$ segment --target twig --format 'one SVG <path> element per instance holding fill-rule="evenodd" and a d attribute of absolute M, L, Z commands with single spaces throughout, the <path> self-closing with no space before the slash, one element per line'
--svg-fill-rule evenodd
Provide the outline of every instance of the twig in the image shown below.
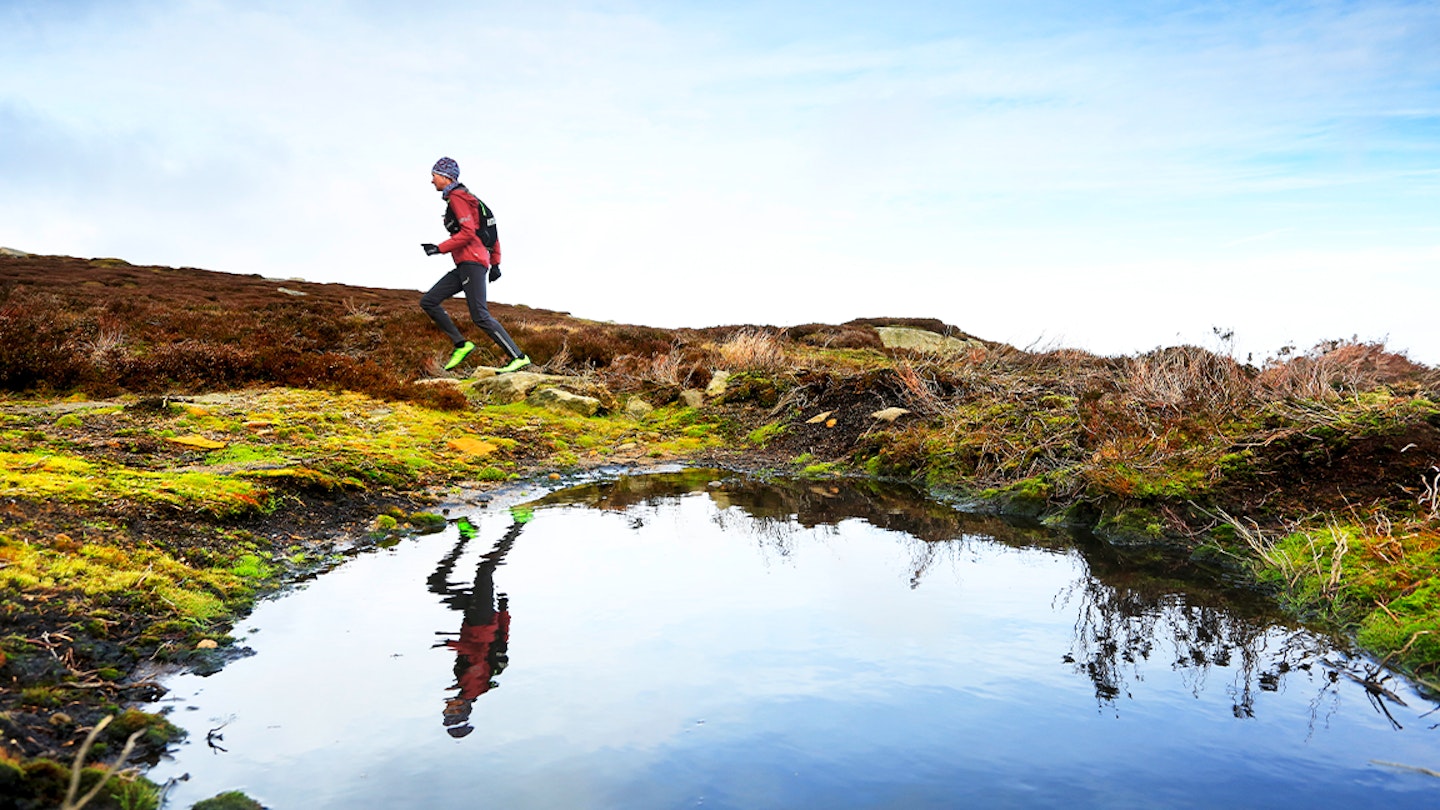
<path fill-rule="evenodd" d="M 117 760 L 105 769 L 96 785 L 77 801 L 76 797 L 84 768 L 84 762 L 97 736 L 113 720 L 113 716 L 107 715 L 92 728 L 84 741 L 78 754 L 71 767 L 71 780 L 65 799 L 61 806 L 61 810 L 79 810 L 98 795 L 100 791 L 133 751 L 138 738 L 146 732 L 143 728 L 132 733 L 128 738 Z"/>
<path fill-rule="evenodd" d="M 1438 771 L 1426 768 L 1379 760 L 1371 760 L 1372 764 L 1417 772 L 1429 776 L 1440 778 L 1440 771 Z"/>

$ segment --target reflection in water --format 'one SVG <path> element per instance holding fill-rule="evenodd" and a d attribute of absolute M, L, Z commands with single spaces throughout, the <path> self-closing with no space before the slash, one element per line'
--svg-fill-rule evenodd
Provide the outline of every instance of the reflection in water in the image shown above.
<path fill-rule="evenodd" d="M 712 520 L 727 531 L 752 535 L 764 552 L 788 559 L 801 537 L 812 537 L 816 528 L 836 532 L 843 521 L 855 519 L 892 532 L 910 558 L 909 588 L 916 589 L 935 563 L 957 559 L 970 541 L 998 542 L 1005 546 L 1080 554 L 1086 569 L 1056 600 L 1058 606 L 1073 606 L 1077 611 L 1071 647 L 1057 658 L 1092 683 L 1097 701 L 1118 711 L 1117 699 L 1132 698 L 1130 683 L 1141 678 L 1141 664 L 1162 653 L 1195 697 L 1205 690 L 1213 669 L 1233 673 L 1225 687 L 1235 718 L 1254 718 L 1256 691 L 1278 692 L 1295 672 L 1319 689 L 1312 703 L 1311 722 L 1321 719 L 1327 702 L 1337 699 L 1336 684 L 1343 677 L 1365 685 L 1374 708 L 1388 718 L 1385 700 L 1400 700 L 1382 686 L 1379 667 L 1368 666 L 1357 653 L 1324 636 L 1296 631 L 1300 628 L 1253 594 L 1204 586 L 1205 574 L 1176 560 L 1168 571 L 1150 571 L 1118 560 L 1102 546 L 1024 521 L 962 512 L 928 498 L 911 486 L 873 481 L 814 482 L 758 479 L 701 469 L 672 474 L 632 476 L 575 487 L 546 496 L 539 505 L 578 504 L 626 514 L 635 530 L 645 526 L 643 513 L 703 490 L 718 508 Z"/>
<path fill-rule="evenodd" d="M 552 494 L 536 504 L 538 521 L 522 510 L 482 512 L 448 530 L 364 555 L 301 590 L 260 606 L 247 629 L 258 652 L 208 679 L 186 674 L 172 680 L 173 719 L 192 739 L 151 778 L 192 777 L 174 790 L 176 807 L 240 786 L 269 806 L 317 808 L 612 807 L 825 808 L 922 807 L 1210 808 L 1280 804 L 1326 810 L 1363 806 L 1433 808 L 1434 784 L 1419 768 L 1436 765 L 1429 700 L 1405 683 L 1387 684 L 1377 665 L 1277 616 L 1267 604 L 1159 564 L 1143 571 L 1090 539 L 958 512 L 904 487 L 834 481 L 755 481 L 712 470 L 624 478 Z M 223 755 L 201 744 L 216 718 L 230 718 Z M 523 630 L 511 637 L 508 593 L 523 613 Z M 444 694 L 443 734 L 436 733 L 436 697 Z"/>
<path fill-rule="evenodd" d="M 457 522 L 458 541 L 427 580 L 429 591 L 443 597 L 444 604 L 462 612 L 461 630 L 455 636 L 435 645 L 448 647 L 456 652 L 454 695 L 446 700 L 442 721 L 450 737 L 461 738 L 475 730 L 469 722 L 475 700 L 499 684 L 493 679 L 507 667 L 510 618 L 507 595 L 495 591 L 494 575 L 531 516 L 530 509 L 518 508 L 512 511 L 513 524 L 492 550 L 482 556 L 471 585 L 467 587 L 450 581 L 455 564 L 478 532 L 468 518 L 461 517 Z"/>

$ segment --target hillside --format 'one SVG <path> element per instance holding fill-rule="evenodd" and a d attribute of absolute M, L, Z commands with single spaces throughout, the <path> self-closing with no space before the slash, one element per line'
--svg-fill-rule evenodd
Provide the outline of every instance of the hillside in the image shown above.
<path fill-rule="evenodd" d="M 811 477 L 864 476 L 912 481 L 962 507 L 1092 530 L 1133 564 L 1209 574 L 1264 591 L 1299 615 L 1351 633 L 1367 648 L 1429 680 L 1440 663 L 1440 372 L 1378 345 L 1337 341 L 1254 368 L 1207 349 L 1183 345 L 1120 358 L 1062 349 L 1033 352 L 987 341 L 930 318 L 866 318 L 843 324 L 666 329 L 589 321 L 563 313 L 497 303 L 491 309 L 537 363 L 536 373 L 495 378 L 481 365 L 442 372 L 447 343 L 417 306 L 420 293 L 61 257 L 0 255 L 0 614 L 1 730 L 13 761 L 70 754 L 88 723 L 152 692 L 141 665 L 151 659 L 201 667 L 219 665 L 231 651 L 230 629 L 259 595 L 339 560 L 347 547 L 445 525 L 436 511 L 486 489 L 608 466 L 698 462 Z M 151 750 L 164 744 L 163 722 L 136 714 L 127 728 L 152 732 Z M 447 304 L 462 329 L 469 323 L 461 300 Z M 483 342 L 479 364 L 501 359 Z"/>

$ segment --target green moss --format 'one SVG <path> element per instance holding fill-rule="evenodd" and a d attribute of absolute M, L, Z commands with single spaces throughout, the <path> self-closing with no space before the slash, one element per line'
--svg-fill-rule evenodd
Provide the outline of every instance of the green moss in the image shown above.
<path fill-rule="evenodd" d="M 745 438 L 747 442 L 760 448 L 764 448 L 771 441 L 786 433 L 788 428 L 784 423 L 779 421 L 769 423 L 748 433 Z"/>
<path fill-rule="evenodd" d="M 263 805 L 239 791 L 229 791 L 196 803 L 192 806 L 191 810 L 264 810 Z"/>
<path fill-rule="evenodd" d="M 40 708 L 53 708 L 59 706 L 64 700 L 64 694 L 62 690 L 48 686 L 36 686 L 23 689 L 20 696 L 22 705 Z"/>
<path fill-rule="evenodd" d="M 58 418 L 54 423 L 56 427 L 65 428 L 75 428 L 82 427 L 84 423 L 81 417 L 76 414 L 66 414 Z"/>
<path fill-rule="evenodd" d="M 416 512 L 408 516 L 408 523 L 423 532 L 432 532 L 441 530 L 447 526 L 447 519 L 443 516 L 438 514 L 425 512 Z"/>

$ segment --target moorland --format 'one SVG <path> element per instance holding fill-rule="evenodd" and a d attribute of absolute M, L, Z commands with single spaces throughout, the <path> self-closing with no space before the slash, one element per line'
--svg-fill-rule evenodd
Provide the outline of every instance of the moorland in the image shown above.
<path fill-rule="evenodd" d="M 502 359 L 486 345 L 452 373 L 440 367 L 449 347 L 417 306 L 419 293 L 73 257 L 10 255 L 0 259 L 0 807 L 60 806 L 77 761 L 143 760 L 163 750 L 174 730 L 143 705 L 160 693 L 154 675 L 165 667 L 218 668 L 235 652 L 231 630 L 261 596 L 341 562 L 353 550 L 445 526 L 443 503 L 523 482 L 668 462 L 809 477 L 859 476 L 910 481 L 959 507 L 1084 528 L 1138 566 L 1206 571 L 1267 595 L 1298 618 L 1332 629 L 1431 690 L 1440 684 L 1440 372 L 1379 344 L 1340 339 L 1250 364 L 1220 347 L 1177 346 L 1112 358 L 1061 347 L 1019 348 L 984 339 L 932 318 L 874 317 L 843 323 L 670 329 L 592 321 L 553 311 L 496 303 L 491 308 L 535 361 L 535 371 L 497 377 L 485 367 Z M 142 806 L 155 789 L 133 772 L 107 783 L 91 806 Z M 76 768 L 81 791 L 102 781 L 100 768 Z M 458 298 L 448 304 L 458 324 L 469 322 Z"/>

